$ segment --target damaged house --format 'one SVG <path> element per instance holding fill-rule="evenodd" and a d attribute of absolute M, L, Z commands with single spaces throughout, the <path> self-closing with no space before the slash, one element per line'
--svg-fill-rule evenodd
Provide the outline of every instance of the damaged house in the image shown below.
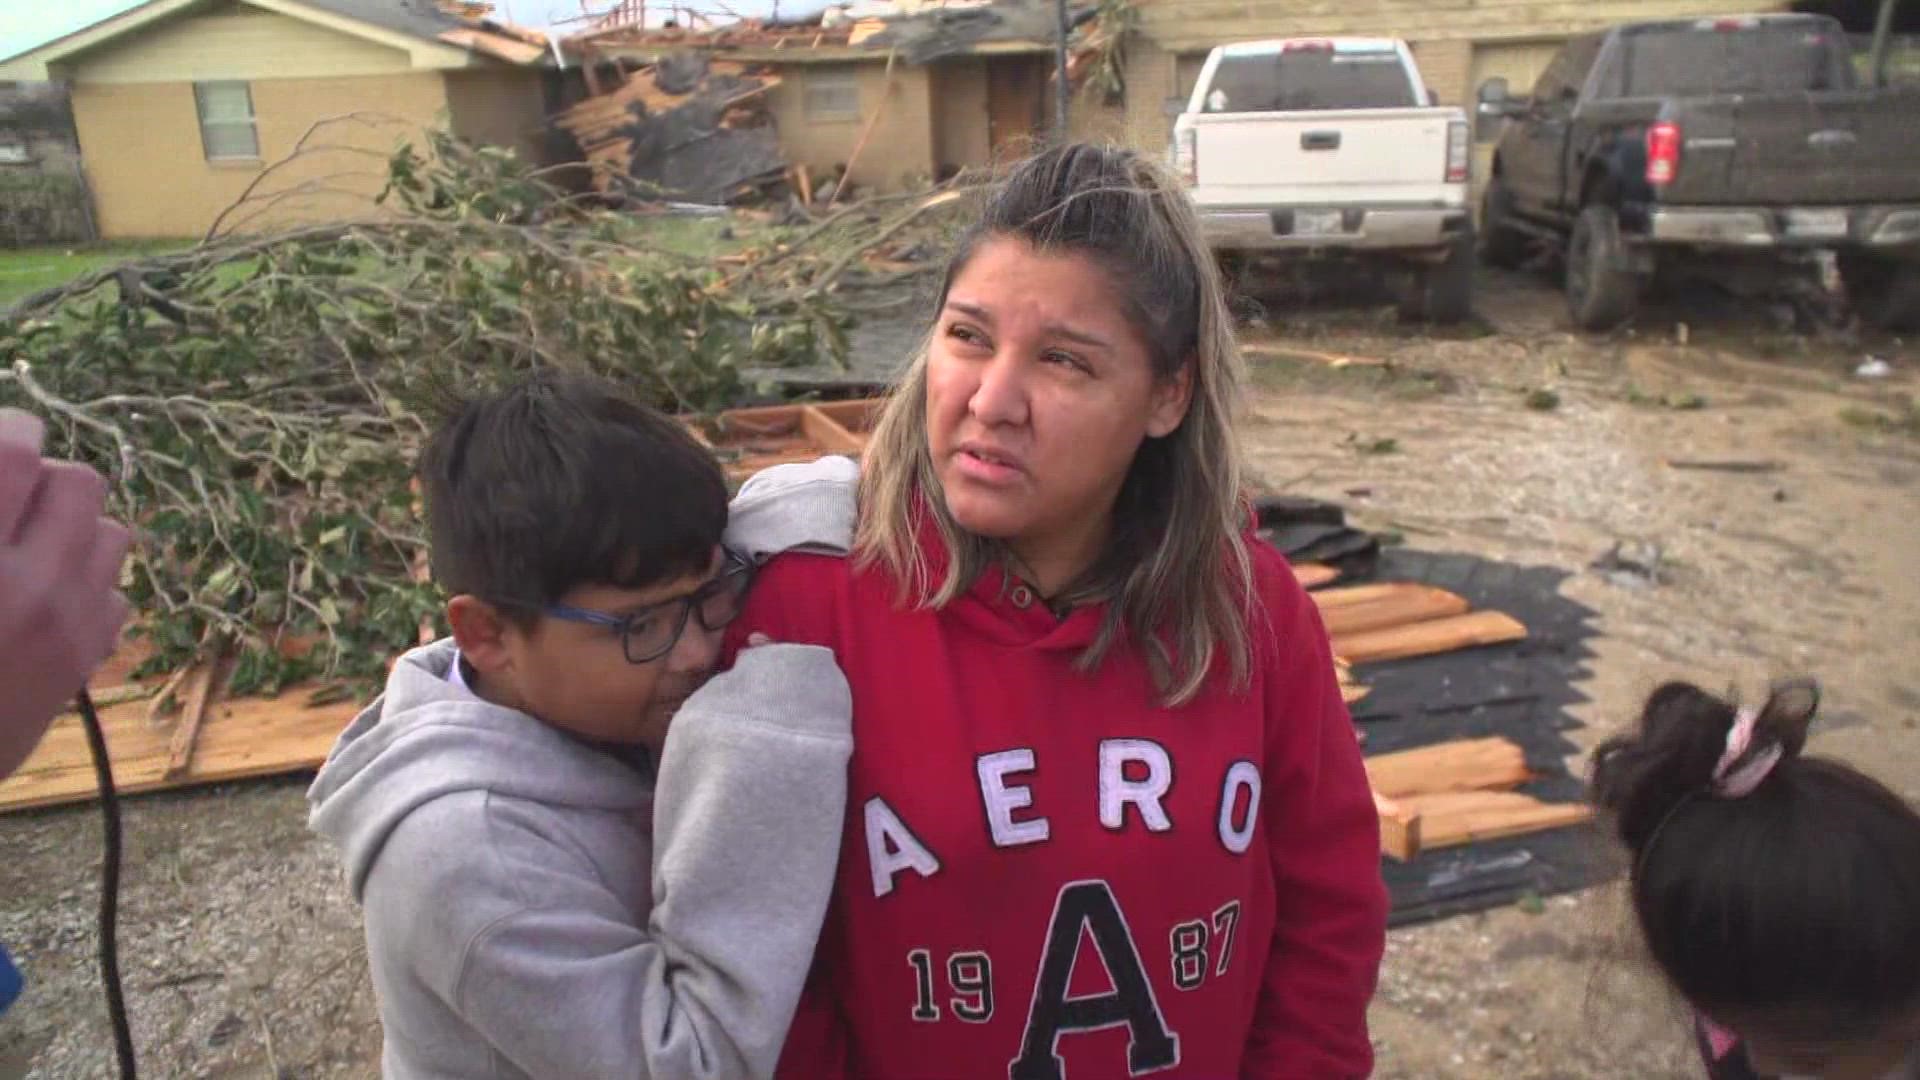
<path fill-rule="evenodd" d="M 244 196 L 251 204 L 222 223 L 224 228 L 256 229 L 364 216 L 386 180 L 385 160 L 402 140 L 421 142 L 423 129 L 442 125 L 468 141 L 514 147 L 538 160 L 544 155 L 553 52 L 542 37 L 484 20 L 484 5 L 443 5 L 432 0 L 140 0 L 107 17 L 0 63 L 0 79 L 64 84 L 69 90 L 84 173 L 103 238 L 199 236 Z M 322 149 L 276 169 L 303 139 Z"/>
<path fill-rule="evenodd" d="M 698 202 L 720 202 L 763 181 L 792 180 L 808 190 L 846 178 L 858 188 L 894 189 L 1020 156 L 1044 138 L 1051 125 L 1056 10 L 1050 2 L 1016 2 L 946 6 L 858 19 L 836 8 L 802 23 L 743 21 L 714 29 L 606 27 L 571 37 L 566 51 L 591 74 L 590 98 L 559 118 L 597 170 L 600 187 L 620 172 Z M 1093 9 L 1076 7 L 1070 20 L 1083 25 Z"/>

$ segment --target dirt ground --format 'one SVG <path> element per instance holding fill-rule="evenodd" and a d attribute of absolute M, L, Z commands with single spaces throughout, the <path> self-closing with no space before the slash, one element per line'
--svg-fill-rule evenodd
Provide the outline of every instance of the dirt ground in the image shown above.
<path fill-rule="evenodd" d="M 1344 501 L 1362 526 L 1402 536 L 1409 545 L 1573 570 L 1563 591 L 1601 614 L 1578 738 L 1587 747 L 1629 720 L 1647 690 L 1672 675 L 1755 690 L 1770 676 L 1811 672 L 1826 682 L 1818 749 L 1866 766 L 1908 797 L 1920 800 L 1920 673 L 1909 646 L 1920 638 L 1920 422 L 1913 410 L 1920 344 L 1802 339 L 1769 306 L 1694 299 L 1647 313 L 1637 333 L 1601 339 L 1570 335 L 1558 297 L 1533 277 L 1497 276 L 1482 283 L 1483 326 L 1441 336 L 1403 328 L 1376 307 L 1279 311 L 1275 328 L 1250 328 L 1258 396 L 1250 434 L 1260 475 L 1270 486 Z M 349 1077 L 375 1074 L 380 1036 L 357 919 L 329 851 L 304 829 L 303 777 L 135 799 L 129 806 L 121 938 L 125 979 L 149 1077 Z M 1625 911 L 1613 887 L 1588 892 L 1393 933 L 1373 1018 L 1382 1078 L 1694 1077 L 1680 1014 L 1627 949 Z M 109 1076 L 110 1047 L 92 957 L 99 826 L 93 807 L 0 817 L 0 936 L 33 980 L 27 996 L 0 1024 L 0 1078 Z M 1618 541 L 1659 548 L 1657 583 L 1611 580 L 1588 566 Z M 1776 471 L 1740 473 L 1673 468 L 1670 460 L 1773 462 Z M 1891 361 L 1893 377 L 1869 381 L 1852 373 L 1869 351 Z M 1306 351 L 1389 361 L 1333 367 Z"/>

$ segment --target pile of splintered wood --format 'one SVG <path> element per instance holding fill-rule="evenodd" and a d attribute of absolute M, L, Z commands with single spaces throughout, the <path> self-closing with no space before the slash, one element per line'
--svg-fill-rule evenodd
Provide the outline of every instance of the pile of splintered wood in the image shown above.
<path fill-rule="evenodd" d="M 1584 803 L 1548 803 L 1514 790 L 1539 777 L 1527 765 L 1522 748 L 1509 740 L 1497 737 L 1454 741 L 1368 758 L 1366 766 L 1380 823 L 1382 854 L 1405 862 L 1425 851 L 1525 834 L 1584 823 L 1593 817 L 1592 807 Z"/>
<path fill-rule="evenodd" d="M 619 86 L 575 104 L 552 119 L 553 124 L 573 137 L 589 167 L 592 186 L 602 193 L 624 193 L 641 182 L 674 198 L 720 204 L 769 183 L 784 182 L 787 170 L 764 98 L 781 80 L 742 64 L 718 60 L 705 63 L 704 70 L 669 73 L 662 65 L 630 72 Z"/>

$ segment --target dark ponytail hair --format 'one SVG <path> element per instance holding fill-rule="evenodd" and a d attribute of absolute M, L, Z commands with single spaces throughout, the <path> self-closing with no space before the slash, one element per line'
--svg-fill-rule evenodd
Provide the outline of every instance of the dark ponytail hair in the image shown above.
<path fill-rule="evenodd" d="M 1709 1017 L 1758 1013 L 1802 1017 L 1815 1033 L 1830 1037 L 1871 1030 L 1920 1004 L 1920 814 L 1880 783 L 1837 761 L 1800 756 L 1818 699 L 1812 683 L 1781 684 L 1759 711 L 1751 744 L 1736 766 L 1778 747 L 1782 757 L 1755 789 L 1739 799 L 1723 797 L 1714 787 L 1715 771 L 1739 712 L 1734 705 L 1688 684 L 1672 682 L 1650 696 L 1637 732 L 1607 741 L 1594 754 L 1593 796 L 1632 857 L 1632 904 L 1651 955 L 1680 994 Z"/>

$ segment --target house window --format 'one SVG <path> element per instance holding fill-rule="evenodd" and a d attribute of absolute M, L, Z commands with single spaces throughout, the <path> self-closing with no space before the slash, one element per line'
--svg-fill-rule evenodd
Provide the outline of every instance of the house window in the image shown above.
<path fill-rule="evenodd" d="M 860 119 L 860 98 L 857 67 L 849 66 L 819 67 L 808 71 L 805 79 L 804 102 L 804 114 L 809 121 L 851 121 Z"/>
<path fill-rule="evenodd" d="M 235 81 L 195 82 L 194 88 L 205 158 L 210 161 L 231 160 L 258 160 L 260 155 L 257 131 L 248 83 Z"/>

